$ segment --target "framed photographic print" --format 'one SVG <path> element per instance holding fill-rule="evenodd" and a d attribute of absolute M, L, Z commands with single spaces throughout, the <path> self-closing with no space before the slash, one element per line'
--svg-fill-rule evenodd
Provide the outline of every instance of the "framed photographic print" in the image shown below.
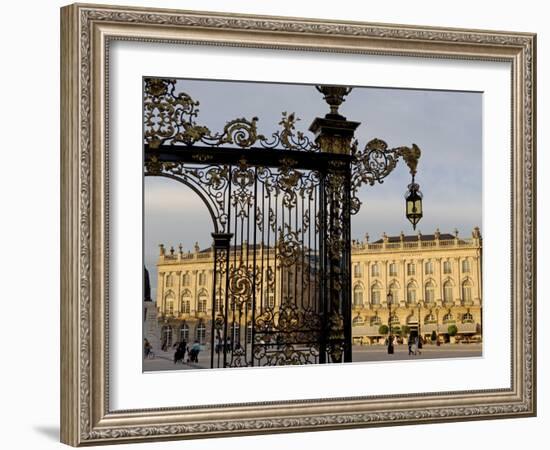
<path fill-rule="evenodd" d="M 62 442 L 73 445 L 113 443 L 528 416 L 536 414 L 535 283 L 535 35 L 518 33 L 103 6 L 73 5 L 62 8 L 62 380 Z"/>

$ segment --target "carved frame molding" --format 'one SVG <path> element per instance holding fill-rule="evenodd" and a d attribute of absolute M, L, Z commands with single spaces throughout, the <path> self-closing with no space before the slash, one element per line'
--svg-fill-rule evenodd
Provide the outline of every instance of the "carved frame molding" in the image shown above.
<path fill-rule="evenodd" d="M 61 107 L 61 242 L 61 349 L 61 441 L 74 446 L 141 441 L 300 431 L 528 416 L 536 415 L 536 285 L 535 96 L 536 38 L 535 34 L 362 23 L 308 19 L 74 4 L 61 9 Z M 295 401 L 131 411 L 110 411 L 108 391 L 108 269 L 108 150 L 106 146 L 108 130 L 107 93 L 109 44 L 113 39 L 265 48 L 442 58 L 506 61 L 512 64 L 512 234 L 512 349 L 511 362 L 512 384 L 510 389 Z"/>

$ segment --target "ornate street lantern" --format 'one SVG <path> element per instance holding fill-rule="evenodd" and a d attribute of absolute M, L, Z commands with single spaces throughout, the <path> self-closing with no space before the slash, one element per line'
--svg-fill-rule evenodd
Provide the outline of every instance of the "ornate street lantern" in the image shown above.
<path fill-rule="evenodd" d="M 423 215 L 422 208 L 422 199 L 423 195 L 419 189 L 419 185 L 414 182 L 414 175 L 413 180 L 411 184 L 408 185 L 408 190 L 405 195 L 406 203 L 406 216 L 408 220 L 412 223 L 414 229 L 416 228 L 416 224 L 419 222 Z"/>

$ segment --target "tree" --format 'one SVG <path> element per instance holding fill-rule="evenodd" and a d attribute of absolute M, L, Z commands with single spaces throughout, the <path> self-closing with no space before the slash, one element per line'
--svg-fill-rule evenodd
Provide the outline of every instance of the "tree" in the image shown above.
<path fill-rule="evenodd" d="M 384 324 L 379 327 L 379 333 L 380 335 L 384 335 L 388 333 L 389 329 L 387 325 Z"/>
<path fill-rule="evenodd" d="M 449 336 L 455 336 L 457 334 L 458 330 L 455 324 L 448 326 L 448 332 Z"/>
<path fill-rule="evenodd" d="M 406 325 L 404 325 L 401 327 L 402 335 L 404 336 L 408 335 L 410 332 L 410 327 Z"/>

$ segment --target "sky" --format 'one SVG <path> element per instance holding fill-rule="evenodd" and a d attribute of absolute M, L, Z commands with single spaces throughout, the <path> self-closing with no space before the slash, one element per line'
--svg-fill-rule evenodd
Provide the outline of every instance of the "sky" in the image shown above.
<path fill-rule="evenodd" d="M 352 217 L 352 238 L 362 240 L 367 232 L 372 242 L 379 239 L 384 231 L 389 235 L 422 233 L 431 235 L 438 227 L 442 233 L 457 229 L 461 237 L 470 237 L 474 226 L 482 227 L 482 93 L 474 92 L 355 87 L 338 110 L 346 119 L 361 122 L 355 134 L 361 149 L 373 138 L 383 139 L 391 147 L 418 145 L 422 151 L 416 177 L 423 195 L 423 217 L 414 232 L 404 213 L 405 204 L 404 195 L 410 180 L 409 169 L 401 159 L 396 168 L 382 183 L 360 188 L 359 197 L 363 204 L 358 214 Z M 176 91 L 182 90 L 200 102 L 197 123 L 207 126 L 213 132 L 221 131 L 230 119 L 258 117 L 258 131 L 266 136 L 278 130 L 282 111 L 293 112 L 302 120 L 297 122 L 296 129 L 313 138 L 307 129 L 315 117 L 323 117 L 328 111 L 328 106 L 313 85 L 303 85 L 201 80 L 177 80 Z M 182 183 L 161 177 L 144 177 L 144 262 L 150 273 L 153 300 L 156 292 L 156 264 L 160 243 L 176 248 L 181 243 L 185 251 L 191 250 L 196 241 L 202 248 L 210 246 L 212 228 L 211 219 L 204 205 L 197 195 Z"/>

